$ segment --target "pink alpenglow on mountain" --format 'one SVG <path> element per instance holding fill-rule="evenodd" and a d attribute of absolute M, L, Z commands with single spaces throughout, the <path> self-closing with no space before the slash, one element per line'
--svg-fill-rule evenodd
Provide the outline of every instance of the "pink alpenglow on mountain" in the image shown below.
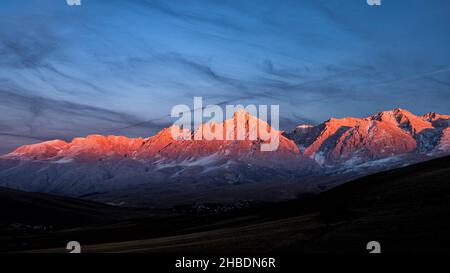
<path fill-rule="evenodd" d="M 209 123 L 201 124 L 195 132 L 184 131 L 183 134 L 191 134 L 191 140 L 173 139 L 171 129 L 181 130 L 178 126 L 173 126 L 162 130 L 154 136 L 145 139 L 141 138 L 134 139 L 121 136 L 109 136 L 91 135 L 84 138 L 76 138 L 68 143 L 61 140 L 57 140 L 22 146 L 3 158 L 58 161 L 63 159 L 68 160 L 95 161 L 106 159 L 116 160 L 123 157 L 139 160 L 167 160 L 182 161 L 214 155 L 218 157 L 239 160 L 259 161 L 262 165 L 268 162 L 280 163 L 280 160 L 295 165 L 295 160 L 299 160 L 301 155 L 297 145 L 291 140 L 282 135 L 282 132 L 272 129 L 267 123 L 252 116 L 245 112 L 241 111 L 236 113 L 232 119 L 226 120 L 222 123 Z M 265 141 L 259 138 L 258 126 L 249 126 L 260 123 L 265 123 L 264 128 L 277 134 L 279 141 L 278 150 L 271 152 L 261 151 L 260 146 L 272 140 L 270 138 Z M 209 140 L 205 139 L 206 132 L 215 132 L 215 128 L 221 128 L 223 140 Z M 239 125 L 244 128 L 242 140 L 238 140 Z M 250 134 L 257 137 L 251 139 Z M 204 135 L 199 137 L 199 132 Z M 232 130 L 227 131 L 228 126 Z"/>
<path fill-rule="evenodd" d="M 289 133 L 274 130 L 265 122 L 242 111 L 237 112 L 233 118 L 220 123 L 203 123 L 194 131 L 183 131 L 191 136 L 191 140 L 173 139 L 171 131 L 181 129 L 177 127 L 166 128 L 149 138 L 129 138 L 122 136 L 109 136 L 91 135 L 84 138 L 76 138 L 69 142 L 56 140 L 23 146 L 0 158 L 0 185 L 21 190 L 44 192 L 73 196 L 90 195 L 100 192 L 115 192 L 140 186 L 158 185 L 165 188 L 171 185 L 183 185 L 192 190 L 198 187 L 211 187 L 217 185 L 252 183 L 261 181 L 277 183 L 289 181 L 301 182 L 306 177 L 332 177 L 336 175 L 352 176 L 403 165 L 450 153 L 450 116 L 433 113 L 417 116 L 404 109 L 394 109 L 363 118 L 350 117 L 338 119 L 332 118 L 318 125 L 300 125 Z M 249 137 L 258 133 L 258 122 L 275 132 L 279 142 L 278 149 L 274 151 L 261 151 L 261 145 L 271 140 Z M 224 140 L 212 140 L 207 134 L 223 134 Z M 238 125 L 242 125 L 244 140 L 237 140 Z M 234 129 L 227 131 L 227 127 Z"/>
<path fill-rule="evenodd" d="M 140 138 L 133 139 L 122 136 L 112 136 L 90 135 L 85 138 L 74 138 L 70 143 L 60 140 L 56 140 L 30 145 L 22 146 L 4 157 L 5 158 L 41 160 L 59 160 L 63 159 L 68 160 L 72 160 L 95 161 L 100 160 L 104 157 L 113 158 L 117 158 L 131 156 L 135 151 L 141 147 L 144 142 L 144 139 Z"/>
<path fill-rule="evenodd" d="M 321 164 L 335 165 L 350 160 L 355 163 L 390 157 L 403 154 L 425 152 L 437 152 L 445 150 L 446 136 L 450 120 L 449 116 L 430 113 L 423 116 L 416 116 L 407 110 L 399 109 L 384 111 L 366 118 L 355 118 L 351 117 L 339 119 L 332 118 L 325 122 L 316 126 L 304 128 L 300 131 L 297 127 L 289 135 L 304 151 L 304 155 L 314 158 Z"/>

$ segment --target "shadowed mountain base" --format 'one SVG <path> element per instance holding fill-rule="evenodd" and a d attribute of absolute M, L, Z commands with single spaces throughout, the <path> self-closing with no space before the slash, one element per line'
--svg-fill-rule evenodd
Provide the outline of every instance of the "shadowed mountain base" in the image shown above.
<path fill-rule="evenodd" d="M 450 173 L 450 156 L 361 178 L 318 195 L 287 202 L 262 204 L 251 208 L 224 213 L 204 214 L 169 212 L 132 211 L 88 202 L 5 190 L 1 190 L 0 199 L 3 211 L 7 202 L 9 214 L 2 218 L 1 251 L 66 252 L 65 246 L 68 241 L 76 240 L 82 243 L 82 252 L 163 252 L 210 253 L 269 252 L 273 253 L 294 252 L 368 252 L 365 248 L 368 241 L 380 241 L 383 252 L 447 252 L 450 239 L 450 184 L 448 180 Z M 74 215 L 66 219 L 54 213 L 62 210 Z M 42 221 L 39 217 L 30 218 L 26 215 L 55 215 Z M 35 223 L 19 224 L 23 219 L 34 219 Z M 54 228 L 43 230 L 42 226 L 51 224 Z M 33 229 L 33 225 L 40 225 L 41 229 Z"/>

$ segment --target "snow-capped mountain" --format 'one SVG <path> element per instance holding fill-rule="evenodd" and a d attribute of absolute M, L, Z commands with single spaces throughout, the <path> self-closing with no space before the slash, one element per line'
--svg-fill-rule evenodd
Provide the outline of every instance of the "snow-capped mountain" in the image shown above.
<path fill-rule="evenodd" d="M 201 124 L 200 128 L 222 127 L 225 135 L 227 126 L 233 128 L 232 134 L 236 134 L 239 126 L 245 127 L 245 140 L 194 140 L 200 130 L 185 133 L 191 135 L 193 140 L 173 139 L 171 129 L 180 130 L 179 126 L 167 128 L 148 138 L 129 138 L 121 136 L 111 136 L 91 135 L 84 138 L 76 138 L 69 142 L 57 140 L 19 147 L 13 152 L 2 157 L 0 165 L 0 185 L 28 191 L 40 191 L 73 196 L 88 195 L 93 193 L 127 189 L 144 184 L 154 184 L 175 182 L 208 184 L 224 185 L 264 180 L 272 176 L 289 177 L 293 175 L 302 176 L 315 172 L 318 168 L 317 164 L 311 159 L 303 156 L 294 142 L 282 135 L 281 131 L 274 130 L 265 122 L 254 117 L 243 111 L 237 111 L 233 118 L 220 123 Z M 279 139 L 279 148 L 272 152 L 262 152 L 260 146 L 266 142 L 260 139 L 250 140 L 249 135 L 258 128 L 253 125 L 263 123 L 269 131 L 273 130 Z"/>
<path fill-rule="evenodd" d="M 2 157 L 2 159 L 9 159 L 53 163 L 86 162 L 116 161 L 124 159 L 153 162 L 160 164 L 192 164 L 197 161 L 204 161 L 205 158 L 234 160 L 272 167 L 297 169 L 305 165 L 300 164 L 303 158 L 297 146 L 294 142 L 283 135 L 281 131 L 274 130 L 264 121 L 252 116 L 243 110 L 238 110 L 233 118 L 220 123 L 209 123 L 201 124 L 199 128 L 193 132 L 184 130 L 184 134 L 191 134 L 191 140 L 174 139 L 171 133 L 172 129 L 181 131 L 180 127 L 174 126 L 162 130 L 154 136 L 147 138 L 129 138 L 121 136 L 111 136 L 91 135 L 84 138 L 76 138 L 69 142 L 54 140 L 31 145 L 21 146 L 11 153 Z M 267 142 L 258 137 L 252 141 L 249 136 L 257 131 L 260 122 L 270 131 L 274 131 L 279 139 L 279 145 L 277 150 L 273 152 L 266 152 L 261 150 L 261 145 Z M 221 127 L 225 140 L 207 140 L 196 136 L 207 130 L 213 132 Z M 246 129 L 244 139 L 235 141 L 239 126 Z M 231 127 L 233 131 L 227 132 L 227 126 Z M 234 135 L 228 139 L 226 134 Z"/>
<path fill-rule="evenodd" d="M 339 119 L 332 118 L 323 123 L 316 126 L 302 126 L 295 129 L 286 136 L 293 139 L 303 152 L 304 156 L 313 158 L 323 166 L 337 166 L 349 161 L 355 164 L 401 155 L 423 153 L 436 153 L 448 151 L 450 116 L 429 113 L 423 116 L 417 116 L 404 109 L 393 109 L 395 110 L 381 112 L 366 118 L 356 118 L 350 117 Z"/>
<path fill-rule="evenodd" d="M 129 138 L 121 136 L 111 136 L 91 135 L 84 138 L 76 138 L 71 141 L 54 140 L 20 147 L 11 153 L 0 157 L 0 186 L 29 191 L 43 192 L 80 197 L 114 193 L 141 195 L 144 191 L 154 191 L 160 194 L 171 194 L 174 189 L 200 191 L 237 184 L 252 184 L 256 185 L 291 182 L 298 185 L 307 180 L 318 185 L 323 181 L 339 181 L 338 176 L 349 178 L 366 173 L 385 169 L 427 159 L 431 156 L 450 153 L 450 116 L 433 113 L 418 117 L 403 109 L 395 109 L 364 118 L 349 117 L 340 119 L 332 118 L 317 126 L 301 125 L 289 133 L 274 130 L 266 123 L 243 111 L 236 112 L 234 117 L 221 123 L 205 123 L 193 131 L 182 132 L 191 136 L 192 140 L 174 139 L 170 130 L 182 130 L 177 127 L 166 128 L 150 138 Z M 249 135 L 258 130 L 256 124 L 261 124 L 274 131 L 279 140 L 279 149 L 271 152 L 263 152 L 260 148 L 265 141 L 259 138 L 250 141 Z M 245 129 L 245 140 L 196 140 L 197 135 L 205 131 L 212 132 L 222 127 L 225 139 L 228 127 L 233 128 L 232 134 L 237 134 L 237 128 L 242 125 Z"/>

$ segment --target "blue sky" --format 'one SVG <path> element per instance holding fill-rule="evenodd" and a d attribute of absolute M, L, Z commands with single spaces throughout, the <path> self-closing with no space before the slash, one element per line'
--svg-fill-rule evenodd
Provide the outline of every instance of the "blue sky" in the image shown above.
<path fill-rule="evenodd" d="M 406 108 L 417 114 L 433 111 L 449 114 L 450 88 L 450 0 L 383 0 L 380 7 L 368 6 L 365 0 L 294 0 L 290 1 L 176 0 L 155 1 L 147 0 L 82 0 L 82 7 L 69 7 L 64 0 L 1 0 L 0 6 L 0 155 L 19 145 L 55 138 L 69 139 L 94 133 L 136 136 L 149 136 L 174 121 L 168 117 L 172 107 L 180 103 L 192 105 L 194 96 L 203 96 L 206 104 L 280 104 L 281 126 L 285 130 L 302 123 L 316 124 L 331 117 L 362 116 L 397 107 Z"/>

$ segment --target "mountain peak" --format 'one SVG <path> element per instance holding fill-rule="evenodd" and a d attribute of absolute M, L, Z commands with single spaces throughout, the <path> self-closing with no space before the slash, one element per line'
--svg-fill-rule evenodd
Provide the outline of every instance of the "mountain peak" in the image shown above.
<path fill-rule="evenodd" d="M 4 158 L 43 159 L 59 160 L 61 158 L 75 158 L 93 160 L 129 156 L 137 159 L 142 158 L 151 159 L 158 156 L 172 158 L 187 158 L 222 151 L 231 155 L 248 156 L 255 156 L 254 150 L 258 150 L 259 145 L 264 142 L 258 136 L 254 141 L 251 136 L 258 135 L 264 127 L 271 133 L 274 129 L 266 122 L 252 115 L 247 111 L 241 108 L 236 110 L 232 118 L 219 122 L 210 121 L 201 125 L 194 131 L 187 129 L 182 129 L 177 125 L 173 125 L 162 130 L 155 135 L 146 139 L 138 138 L 128 138 L 124 136 L 112 136 L 90 135 L 84 138 L 75 138 L 69 143 L 61 140 L 57 140 L 19 147 Z M 438 133 L 450 125 L 450 117 L 431 112 L 423 116 L 416 116 L 407 110 L 398 108 L 392 110 L 384 111 L 367 118 L 361 118 L 347 117 L 338 119 L 333 117 L 323 123 L 316 126 L 305 124 L 298 126 L 287 135 L 275 129 L 276 134 L 280 136 L 280 151 L 290 151 L 295 155 L 299 147 L 304 155 L 314 157 L 327 153 L 329 158 L 349 158 L 358 154 L 367 153 L 367 158 L 374 158 L 392 153 L 407 152 L 415 149 L 417 143 L 427 141 L 422 139 L 431 134 L 443 139 L 444 134 Z M 188 138 L 173 139 L 172 135 L 174 128 L 181 134 L 187 134 Z M 206 140 L 220 140 L 215 138 L 216 132 L 223 136 L 222 141 L 211 142 Z M 240 139 L 237 134 L 247 141 L 238 142 L 229 140 Z M 435 140 L 427 146 L 433 148 Z M 189 139 L 205 141 L 190 142 Z M 204 137 L 205 133 L 214 138 Z M 426 129 L 426 136 L 421 133 Z M 220 127 L 223 131 L 217 131 Z"/>
<path fill-rule="evenodd" d="M 342 126 L 353 126 L 359 121 L 363 119 L 351 117 L 345 117 L 343 118 L 331 118 L 329 119 L 324 123 L 325 127 L 334 127 L 338 128 Z"/>
<path fill-rule="evenodd" d="M 401 108 L 393 108 L 395 109 L 391 110 L 393 113 L 406 114 L 412 114 L 411 112 L 405 109 Z"/>
<path fill-rule="evenodd" d="M 448 115 L 442 115 L 438 113 L 434 112 L 430 112 L 426 114 L 422 117 L 428 121 L 432 122 L 440 119 L 444 119 L 445 120 L 450 119 L 450 116 Z"/>
<path fill-rule="evenodd" d="M 398 127 L 412 135 L 420 134 L 424 129 L 433 129 L 433 125 L 422 117 L 414 115 L 410 111 L 400 108 L 396 108 L 388 111 L 384 111 L 370 117 L 371 121 L 378 121 L 384 124 L 391 126 Z"/>
<path fill-rule="evenodd" d="M 417 117 L 409 111 L 401 108 L 393 108 L 395 109 L 383 111 L 371 116 L 370 118 L 372 119 L 383 120 L 389 120 L 387 119 L 392 118 L 396 119 L 404 116 L 406 117 L 410 117 L 412 116 Z"/>
<path fill-rule="evenodd" d="M 244 117 L 245 121 L 247 121 L 253 118 L 256 119 L 257 119 L 257 117 L 251 114 L 247 111 L 245 109 L 239 108 L 238 108 L 233 115 L 233 118 L 236 122 L 236 120 L 241 118 Z"/>

